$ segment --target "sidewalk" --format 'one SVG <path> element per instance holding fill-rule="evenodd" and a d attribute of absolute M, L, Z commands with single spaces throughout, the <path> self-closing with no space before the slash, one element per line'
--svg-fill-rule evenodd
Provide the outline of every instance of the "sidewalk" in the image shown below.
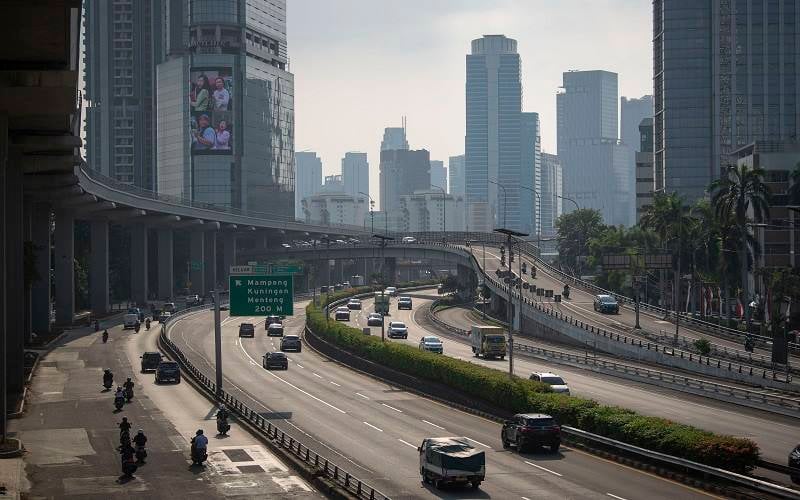
<path fill-rule="evenodd" d="M 115 326 L 109 329 L 110 341 L 103 345 L 99 335 L 89 328 L 74 329 L 59 341 L 60 345 L 42 359 L 34 376 L 24 418 L 11 420 L 11 432 L 22 440 L 27 452 L 22 459 L 0 461 L 0 485 L 6 485 L 7 495 L 0 498 L 19 498 L 20 493 L 33 498 L 108 498 L 112 496 L 151 498 L 224 497 L 279 496 L 283 498 L 320 498 L 307 483 L 295 475 L 254 437 L 233 422 L 229 437 L 217 437 L 213 405 L 185 381 L 177 385 L 154 385 L 153 374 L 138 373 L 141 352 L 156 350 L 157 327 L 137 334 Z M 132 434 L 141 427 L 148 437 L 148 458 L 130 481 L 120 481 L 118 423 L 124 415 L 133 424 Z M 117 386 L 130 376 L 134 380 L 136 396 L 119 414 L 114 412 L 112 395 L 102 389 L 102 368 L 112 368 Z M 190 467 L 189 439 L 199 427 L 209 438 L 209 460 L 205 467 Z"/>

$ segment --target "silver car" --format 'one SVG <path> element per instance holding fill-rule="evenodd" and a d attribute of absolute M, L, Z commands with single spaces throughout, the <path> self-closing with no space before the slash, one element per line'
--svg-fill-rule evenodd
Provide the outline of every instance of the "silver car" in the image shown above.
<path fill-rule="evenodd" d="M 553 392 L 569 395 L 570 394 L 570 390 L 566 382 L 559 376 L 553 373 L 545 372 L 534 373 L 529 376 L 530 380 L 541 382 L 549 385 Z"/>
<path fill-rule="evenodd" d="M 419 345 L 419 349 L 430 352 L 441 354 L 443 353 L 443 344 L 441 340 L 437 337 L 433 336 L 425 336 L 420 339 Z"/>
<path fill-rule="evenodd" d="M 388 333 L 389 338 L 400 338 L 407 339 L 408 335 L 408 331 L 407 327 L 403 322 L 397 321 L 389 322 Z"/>

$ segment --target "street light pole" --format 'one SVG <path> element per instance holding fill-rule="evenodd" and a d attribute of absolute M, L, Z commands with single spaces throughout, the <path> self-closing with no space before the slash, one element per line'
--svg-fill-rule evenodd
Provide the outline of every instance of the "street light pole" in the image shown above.
<path fill-rule="evenodd" d="M 386 274 L 385 269 L 386 265 L 385 260 L 385 247 L 388 241 L 394 240 L 394 238 L 384 235 L 373 234 L 373 237 L 381 240 L 381 259 L 383 260 L 382 264 L 381 281 L 381 290 L 382 304 L 384 303 L 383 299 L 385 296 L 386 283 L 385 276 Z M 381 341 L 385 343 L 385 315 L 383 312 L 381 315 Z"/>
<path fill-rule="evenodd" d="M 508 296 L 507 305 L 508 334 L 509 340 L 509 377 L 513 377 L 514 373 L 514 363 L 513 365 L 514 355 L 513 326 L 512 305 L 513 296 L 512 292 L 513 288 L 513 280 L 508 276 L 509 280 L 507 292 Z M 509 272 L 512 268 L 512 264 L 510 260 L 512 252 L 512 237 L 524 237 L 529 235 L 506 228 L 498 228 L 493 231 L 507 235 L 507 242 L 509 257 Z M 520 292 L 520 308 L 518 312 L 520 319 L 520 325 L 521 327 L 522 300 L 522 296 Z"/>

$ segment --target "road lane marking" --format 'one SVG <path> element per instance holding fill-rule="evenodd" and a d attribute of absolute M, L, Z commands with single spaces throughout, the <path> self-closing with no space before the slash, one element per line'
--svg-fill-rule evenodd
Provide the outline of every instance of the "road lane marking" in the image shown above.
<path fill-rule="evenodd" d="M 364 424 L 380 432 L 383 432 L 383 430 L 365 421 L 363 421 Z"/>
<path fill-rule="evenodd" d="M 402 443 L 415 449 L 417 449 L 418 448 L 414 445 L 402 439 L 398 438 L 398 442 L 399 441 Z"/>
<path fill-rule="evenodd" d="M 296 363 L 298 368 L 302 368 L 300 369 L 304 368 L 303 366 L 298 363 Z"/>
<path fill-rule="evenodd" d="M 527 497 L 522 496 L 521 499 L 524 500 L 531 500 Z"/>
<path fill-rule="evenodd" d="M 358 392 L 355 393 L 355 394 L 365 399 L 369 400 L 370 398 Z"/>
<path fill-rule="evenodd" d="M 316 373 L 312 372 L 313 375 L 321 379 L 323 378 L 322 376 Z"/>
<path fill-rule="evenodd" d="M 562 474 L 556 472 L 528 461 L 525 461 L 525 463 L 532 466 L 552 474 L 557 476 L 562 478 Z"/>
<path fill-rule="evenodd" d="M 384 406 L 390 409 L 400 413 L 403 413 L 402 410 L 396 408 L 384 403 L 380 403 Z"/>
<path fill-rule="evenodd" d="M 331 384 L 337 387 L 341 387 L 341 385 L 335 382 L 331 381 L 330 380 L 330 384 Z"/>
<path fill-rule="evenodd" d="M 484 447 L 489 448 L 491 448 L 491 446 L 485 444 L 471 438 L 467 437 L 466 438 L 466 439 Z"/>
<path fill-rule="evenodd" d="M 444 430 L 445 428 L 429 421 L 424 419 L 422 419 L 423 422 L 440 429 Z"/>
<path fill-rule="evenodd" d="M 624 498 L 613 494 L 611 493 L 606 493 L 607 496 L 614 498 L 618 500 L 628 500 Z"/>

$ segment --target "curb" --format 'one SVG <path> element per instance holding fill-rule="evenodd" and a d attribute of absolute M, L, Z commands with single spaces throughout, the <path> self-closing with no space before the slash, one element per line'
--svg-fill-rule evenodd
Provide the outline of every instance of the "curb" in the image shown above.
<path fill-rule="evenodd" d="M 0 459 L 6 459 L 15 458 L 19 457 L 23 455 L 25 450 L 21 440 L 16 438 L 8 438 L 16 440 L 17 445 L 17 449 L 9 451 L 0 451 Z"/>

